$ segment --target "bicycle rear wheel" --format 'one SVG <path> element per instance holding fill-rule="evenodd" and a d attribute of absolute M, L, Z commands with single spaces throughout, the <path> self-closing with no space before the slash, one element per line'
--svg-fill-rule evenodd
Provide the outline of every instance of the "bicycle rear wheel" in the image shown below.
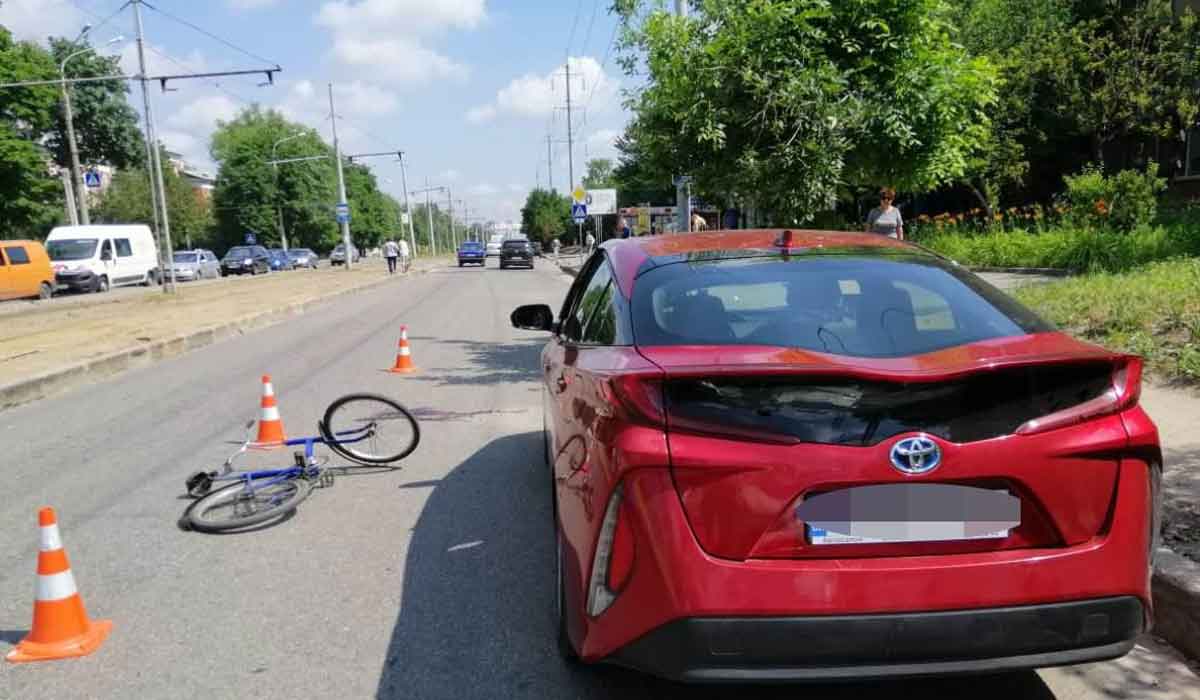
<path fill-rule="evenodd" d="M 415 450 L 420 440 L 419 426 L 415 418 L 400 404 L 388 398 L 372 394 L 351 394 L 337 399 L 328 407 L 321 425 L 324 437 L 331 450 L 346 458 L 367 465 L 387 464 L 401 460 Z"/>
<path fill-rule="evenodd" d="M 239 529 L 281 518 L 295 510 L 298 505 L 312 493 L 312 483 L 304 479 L 294 478 L 251 489 L 244 479 L 212 492 L 195 502 L 185 515 L 192 529 L 204 532 L 218 532 Z"/>

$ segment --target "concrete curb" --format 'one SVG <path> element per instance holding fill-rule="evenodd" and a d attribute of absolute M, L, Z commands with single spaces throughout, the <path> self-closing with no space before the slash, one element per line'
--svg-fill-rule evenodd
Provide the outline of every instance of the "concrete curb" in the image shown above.
<path fill-rule="evenodd" d="M 1200 565 L 1187 559 L 1167 548 L 1162 547 L 1157 550 L 1155 569 L 1152 580 L 1152 592 L 1155 611 L 1154 633 L 1162 637 L 1184 654 L 1195 659 L 1200 659 Z"/>
<path fill-rule="evenodd" d="M 385 277 L 379 280 L 336 292 L 305 302 L 291 303 L 248 317 L 126 349 L 74 364 L 0 386 L 0 411 L 22 404 L 50 397 L 74 388 L 99 381 L 138 367 L 142 367 L 210 345 L 234 336 L 273 325 L 332 300 L 400 280 L 405 277 Z M 414 269 L 411 274 L 426 274 L 428 269 Z"/>

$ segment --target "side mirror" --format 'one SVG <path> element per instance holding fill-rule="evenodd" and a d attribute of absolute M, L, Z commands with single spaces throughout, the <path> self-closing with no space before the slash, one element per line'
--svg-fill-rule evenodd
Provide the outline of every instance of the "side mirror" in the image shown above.
<path fill-rule="evenodd" d="M 555 326 L 553 312 L 549 306 L 544 304 L 531 304 L 521 306 L 515 309 L 510 316 L 511 325 L 517 329 L 540 331 L 553 331 Z"/>

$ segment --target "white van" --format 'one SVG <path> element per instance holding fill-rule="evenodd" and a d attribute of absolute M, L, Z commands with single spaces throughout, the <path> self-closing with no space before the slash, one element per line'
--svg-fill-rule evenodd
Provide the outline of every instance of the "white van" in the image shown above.
<path fill-rule="evenodd" d="M 486 257 L 499 257 L 501 250 L 502 244 L 505 238 L 504 234 L 495 234 L 490 237 L 486 247 Z"/>
<path fill-rule="evenodd" d="M 63 226 L 54 228 L 44 242 L 55 274 L 57 287 L 81 291 L 102 292 L 113 286 L 140 284 L 149 286 L 160 281 L 158 266 L 158 248 L 149 227 L 145 225 L 91 225 L 87 226 Z"/>

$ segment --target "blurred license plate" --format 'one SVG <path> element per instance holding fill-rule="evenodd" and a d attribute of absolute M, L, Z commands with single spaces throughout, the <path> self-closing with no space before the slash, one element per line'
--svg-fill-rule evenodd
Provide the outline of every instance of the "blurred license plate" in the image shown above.
<path fill-rule="evenodd" d="M 796 517 L 805 523 L 808 543 L 816 545 L 931 542 L 1006 538 L 1020 523 L 1020 500 L 1006 491 L 950 484 L 885 484 L 849 488 L 822 494 L 807 499 L 796 509 Z"/>

